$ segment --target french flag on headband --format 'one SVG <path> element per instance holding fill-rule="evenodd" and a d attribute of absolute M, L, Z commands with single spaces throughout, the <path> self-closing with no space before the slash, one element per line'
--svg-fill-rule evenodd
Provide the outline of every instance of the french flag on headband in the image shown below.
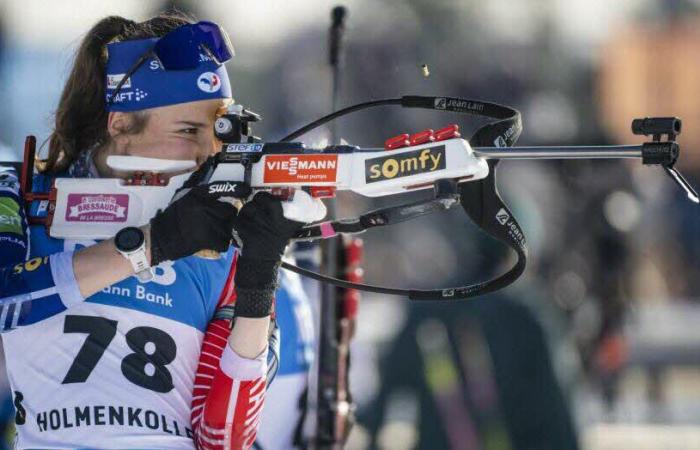
<path fill-rule="evenodd" d="M 125 82 L 112 103 L 107 106 L 108 111 L 128 112 L 201 100 L 214 99 L 232 99 L 232 93 L 225 65 L 219 65 L 202 52 L 199 65 L 196 69 L 180 70 L 165 70 L 155 57 L 149 58 Z M 108 102 L 121 80 L 137 60 L 154 46 L 158 38 L 111 43 L 107 45 L 108 57 L 106 72 L 106 103 Z"/>

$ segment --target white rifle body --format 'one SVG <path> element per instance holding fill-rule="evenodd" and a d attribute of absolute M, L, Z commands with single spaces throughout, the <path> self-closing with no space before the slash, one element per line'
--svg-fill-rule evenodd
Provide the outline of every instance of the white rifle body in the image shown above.
<path fill-rule="evenodd" d="M 471 181 L 485 178 L 490 173 L 486 160 L 475 156 L 467 141 L 460 138 L 390 150 L 378 149 L 361 149 L 344 146 L 331 148 L 339 149 L 337 153 L 324 149 L 305 149 L 287 153 L 277 150 L 273 153 L 264 152 L 264 144 L 231 144 L 223 146 L 224 160 L 217 165 L 209 182 L 222 181 L 241 182 L 246 180 L 245 166 L 239 162 L 225 160 L 229 158 L 248 157 L 259 154 L 260 158 L 251 165 L 249 182 L 254 191 L 278 188 L 318 188 L 325 187 L 354 192 L 367 197 L 381 197 L 414 190 L 432 188 L 435 181 L 441 179 L 456 179 L 462 181 Z M 122 179 L 96 179 L 56 178 L 55 183 L 55 200 L 49 234 L 56 238 L 81 239 L 105 239 L 113 236 L 125 226 L 144 226 L 158 211 L 168 205 L 176 192 L 189 177 L 190 172 L 171 176 L 166 185 L 133 185 Z M 164 173 L 157 163 L 143 169 Z M 172 166 L 172 161 L 164 161 L 164 165 Z"/>

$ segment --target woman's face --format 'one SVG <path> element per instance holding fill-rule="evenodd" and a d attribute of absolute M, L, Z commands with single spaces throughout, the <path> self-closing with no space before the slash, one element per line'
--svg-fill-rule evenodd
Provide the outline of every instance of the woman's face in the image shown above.
<path fill-rule="evenodd" d="M 148 118 L 145 128 L 138 134 L 119 133 L 119 129 L 125 129 L 125 124 L 119 121 L 129 121 L 128 115 L 121 113 L 111 113 L 108 126 L 113 137 L 114 144 L 108 153 L 113 154 L 176 160 L 195 160 L 198 165 L 205 161 L 208 157 L 219 150 L 213 131 L 213 126 L 216 119 L 225 109 L 225 101 L 220 99 L 212 99 L 148 109 Z"/>

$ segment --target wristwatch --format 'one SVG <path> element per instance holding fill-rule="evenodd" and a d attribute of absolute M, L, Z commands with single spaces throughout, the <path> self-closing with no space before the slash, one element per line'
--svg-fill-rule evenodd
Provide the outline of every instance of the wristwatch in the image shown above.
<path fill-rule="evenodd" d="M 151 280 L 153 277 L 152 269 L 148 261 L 146 253 L 146 243 L 144 234 L 141 229 L 134 227 L 128 227 L 119 231 L 116 235 L 114 239 L 116 249 L 130 262 L 139 281 L 143 282 Z"/>

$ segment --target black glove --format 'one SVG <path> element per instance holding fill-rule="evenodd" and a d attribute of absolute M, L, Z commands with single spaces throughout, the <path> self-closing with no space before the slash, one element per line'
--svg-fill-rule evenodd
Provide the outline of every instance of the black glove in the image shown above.
<path fill-rule="evenodd" d="M 260 192 L 249 202 L 245 204 L 234 221 L 235 239 L 240 249 L 240 255 L 237 262 L 234 280 L 237 292 L 236 309 L 236 317 L 264 317 L 271 313 L 277 282 L 278 271 L 284 251 L 290 240 L 304 224 L 284 218 L 282 205 L 279 199 L 266 192 Z"/>
<path fill-rule="evenodd" d="M 250 188 L 246 183 L 224 182 L 216 182 L 206 185 L 196 186 L 186 191 L 179 192 L 180 196 L 164 210 L 160 211 L 151 221 L 151 265 L 154 266 L 165 260 L 176 260 L 193 254 L 201 250 L 208 249 L 223 252 L 229 248 L 237 210 L 231 203 L 219 200 L 223 197 L 232 197 L 243 198 L 250 194 Z"/>

